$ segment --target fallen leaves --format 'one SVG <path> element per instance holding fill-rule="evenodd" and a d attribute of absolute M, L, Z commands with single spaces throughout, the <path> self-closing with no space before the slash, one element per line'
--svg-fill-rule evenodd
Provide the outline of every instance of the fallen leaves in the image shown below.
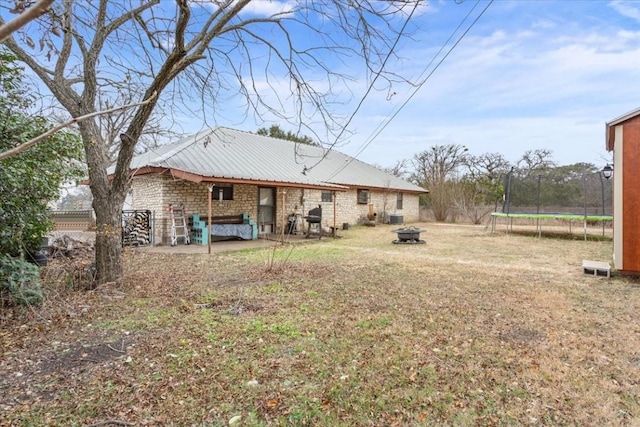
<path fill-rule="evenodd" d="M 591 285 L 571 264 L 604 250 L 594 243 L 564 241 L 551 244 L 516 236 L 488 236 L 477 228 L 426 224 L 429 243 L 418 248 L 392 246 L 386 228 L 355 230 L 351 237 L 297 248 L 285 268 L 264 271 L 261 252 L 219 255 L 175 256 L 127 252 L 125 282 L 93 291 L 59 291 L 59 300 L 52 300 L 39 312 L 1 314 L 0 425 L 23 422 L 42 425 L 86 424 L 111 418 L 141 425 L 192 424 L 239 425 L 368 425 L 515 424 L 544 420 L 556 424 L 579 423 L 596 424 L 633 419 L 640 414 L 637 347 L 639 296 L 623 281 L 611 280 L 606 288 Z M 535 256 L 526 258 L 532 250 L 545 252 L 545 270 L 535 270 Z"/>

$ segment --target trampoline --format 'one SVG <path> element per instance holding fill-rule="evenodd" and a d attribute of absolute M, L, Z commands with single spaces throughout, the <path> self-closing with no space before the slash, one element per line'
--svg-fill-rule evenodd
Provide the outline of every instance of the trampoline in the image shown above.
<path fill-rule="evenodd" d="M 601 171 L 592 171 L 581 174 L 562 174 L 553 170 L 534 175 L 522 175 L 513 170 L 504 177 L 502 185 L 504 189 L 503 203 L 499 212 L 497 202 L 495 211 L 491 215 L 491 231 L 496 232 L 497 222 L 504 219 L 506 232 L 513 231 L 514 219 L 518 225 L 535 226 L 535 232 L 541 237 L 544 223 L 551 229 L 559 224 L 568 224 L 569 233 L 573 233 L 574 222 L 580 222 L 586 241 L 590 228 L 597 227 L 604 237 L 607 225 L 612 222 L 612 182 L 605 178 Z M 531 221 L 528 225 L 527 220 Z"/>
<path fill-rule="evenodd" d="M 535 230 L 540 238 L 542 234 L 542 227 L 544 222 L 539 220 L 558 220 L 568 223 L 569 229 L 569 233 L 572 233 L 572 227 L 573 221 L 581 221 L 582 223 L 585 241 L 587 239 L 589 227 L 589 223 L 602 223 L 602 235 L 605 236 L 606 223 L 612 221 L 613 217 L 609 215 L 587 215 L 556 213 L 531 214 L 527 213 L 513 213 L 493 212 L 491 215 L 491 230 L 493 234 L 496 230 L 497 226 L 496 222 L 498 218 L 504 218 L 506 221 L 506 231 L 513 230 L 513 219 L 529 219 L 535 222 Z"/>

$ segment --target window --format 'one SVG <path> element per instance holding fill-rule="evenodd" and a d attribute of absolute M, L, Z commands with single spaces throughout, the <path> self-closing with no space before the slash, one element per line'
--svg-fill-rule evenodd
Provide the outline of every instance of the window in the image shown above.
<path fill-rule="evenodd" d="M 322 191 L 321 197 L 321 201 L 324 202 L 332 202 L 332 192 L 330 191 Z"/>
<path fill-rule="evenodd" d="M 213 190 L 211 194 L 212 200 L 233 200 L 233 184 L 227 184 L 217 183 L 213 185 Z"/>
<path fill-rule="evenodd" d="M 397 198 L 396 209 L 401 210 L 403 209 L 403 193 L 399 192 L 397 194 Z"/>
<path fill-rule="evenodd" d="M 369 190 L 365 189 L 358 189 L 357 192 L 357 203 L 360 204 L 367 204 L 369 201 Z"/>

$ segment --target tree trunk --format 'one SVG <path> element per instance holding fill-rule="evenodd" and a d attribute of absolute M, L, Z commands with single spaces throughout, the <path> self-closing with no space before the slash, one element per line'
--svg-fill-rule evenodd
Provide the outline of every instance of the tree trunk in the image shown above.
<path fill-rule="evenodd" d="M 94 199 L 93 206 L 96 213 L 96 243 L 95 241 L 96 280 L 98 284 L 110 282 L 119 282 L 123 277 L 121 233 L 121 205 L 108 200 L 100 200 Z"/>
<path fill-rule="evenodd" d="M 114 188 L 107 175 L 108 157 L 106 153 L 107 144 L 103 141 L 98 129 L 93 121 L 85 121 L 78 124 L 83 139 L 88 167 L 90 186 L 93 197 L 93 207 L 96 217 L 96 236 L 95 249 L 96 283 L 101 284 L 111 282 L 119 282 L 123 276 L 121 236 L 121 212 L 126 194 L 126 187 Z"/>

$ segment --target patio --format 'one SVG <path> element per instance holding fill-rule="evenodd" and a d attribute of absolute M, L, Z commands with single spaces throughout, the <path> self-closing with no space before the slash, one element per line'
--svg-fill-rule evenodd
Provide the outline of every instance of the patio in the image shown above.
<path fill-rule="evenodd" d="M 304 234 L 287 235 L 282 242 L 281 235 L 274 235 L 268 238 L 260 237 L 256 240 L 237 240 L 217 241 L 211 243 L 211 253 L 215 253 L 257 248 L 270 248 L 284 244 L 299 244 L 318 241 L 317 237 L 306 238 Z M 139 252 L 154 253 L 197 254 L 204 254 L 208 253 L 208 245 L 193 244 L 187 245 L 179 243 L 177 246 L 162 245 L 139 247 L 132 248 Z M 331 239 L 331 236 L 323 236 L 323 238 Z"/>

